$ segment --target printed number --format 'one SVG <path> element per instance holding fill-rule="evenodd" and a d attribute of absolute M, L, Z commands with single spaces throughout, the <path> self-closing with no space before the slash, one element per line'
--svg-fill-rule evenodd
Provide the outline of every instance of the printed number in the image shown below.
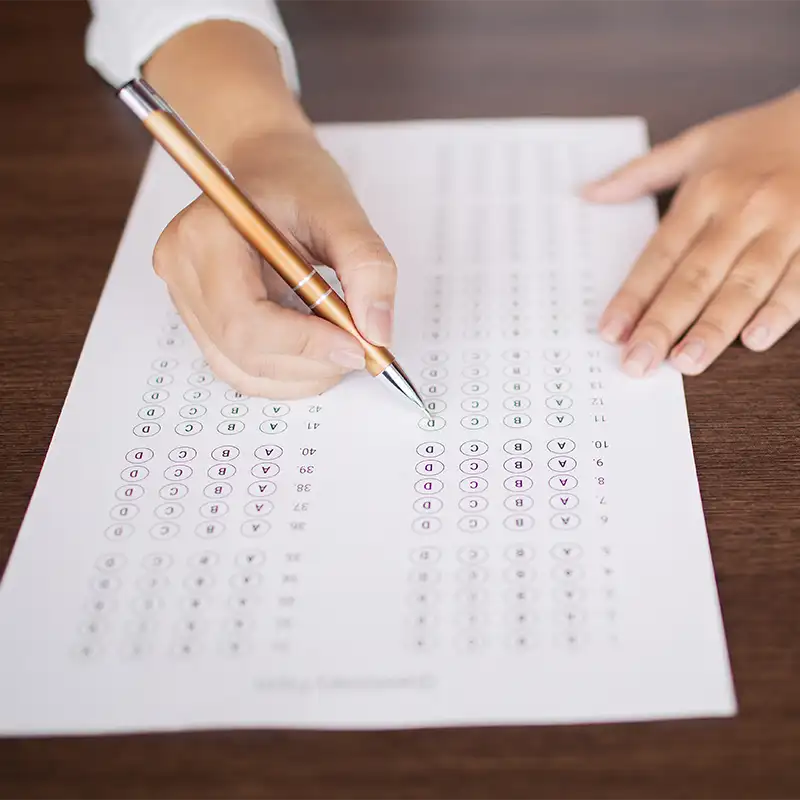
<path fill-rule="evenodd" d="M 298 467 L 301 474 L 312 474 L 314 471 L 314 465 L 302 465 Z"/>
<path fill-rule="evenodd" d="M 298 483 L 300 484 L 296 484 L 296 491 L 299 493 L 306 492 L 310 492 L 311 488 L 310 484 Z"/>
<path fill-rule="evenodd" d="M 317 449 L 308 447 L 305 447 L 301 449 L 301 455 L 306 456 L 314 455 Z"/>

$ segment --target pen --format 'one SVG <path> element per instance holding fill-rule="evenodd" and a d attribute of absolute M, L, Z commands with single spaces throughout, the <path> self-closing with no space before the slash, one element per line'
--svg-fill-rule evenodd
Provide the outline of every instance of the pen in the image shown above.
<path fill-rule="evenodd" d="M 344 330 L 356 338 L 364 349 L 366 368 L 371 375 L 382 378 L 385 384 L 397 390 L 416 405 L 430 418 L 430 413 L 413 384 L 387 348 L 375 345 L 361 336 L 344 301 L 312 266 L 308 264 L 237 186 L 232 175 L 211 153 L 157 92 L 143 79 L 135 79 L 124 85 L 118 92 L 119 97 L 141 121 L 153 137 L 211 200 L 215 203 L 239 232 L 304 302 L 312 312 Z"/>

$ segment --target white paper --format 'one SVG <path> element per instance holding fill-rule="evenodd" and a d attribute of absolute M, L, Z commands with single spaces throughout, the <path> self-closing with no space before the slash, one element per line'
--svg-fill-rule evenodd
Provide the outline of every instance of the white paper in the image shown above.
<path fill-rule="evenodd" d="M 289 404 L 237 397 L 210 376 L 150 266 L 153 245 L 168 220 L 197 194 L 192 184 L 159 149 L 153 152 L 0 592 L 0 732 L 65 733 L 224 727 L 376 728 L 630 720 L 735 714 L 733 691 L 679 375 L 665 367 L 649 380 L 629 380 L 618 370 L 618 352 L 591 332 L 597 316 L 657 224 L 652 201 L 599 209 L 577 199 L 575 188 L 646 149 L 646 128 L 639 119 L 448 122 L 322 126 L 321 139 L 351 175 L 355 188 L 400 265 L 395 355 L 439 408 L 442 430 L 423 430 L 412 406 L 363 373 L 319 397 Z M 153 452 L 147 463 L 134 454 L 145 447 Z M 240 450 L 231 461 L 216 447 Z M 191 461 L 173 450 L 194 448 Z M 175 433 L 190 422 L 191 436 Z"/>

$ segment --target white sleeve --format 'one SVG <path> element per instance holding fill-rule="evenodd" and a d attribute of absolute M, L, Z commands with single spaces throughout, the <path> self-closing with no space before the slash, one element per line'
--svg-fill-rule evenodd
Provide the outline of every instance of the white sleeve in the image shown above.
<path fill-rule="evenodd" d="M 299 91 L 299 81 L 292 47 L 274 0 L 88 0 L 93 16 L 86 35 L 86 60 L 110 83 L 118 87 L 140 75 L 141 67 L 158 47 L 181 30 L 199 22 L 215 19 L 235 21 L 250 25 L 268 37 L 277 48 L 287 82 L 295 92 Z"/>

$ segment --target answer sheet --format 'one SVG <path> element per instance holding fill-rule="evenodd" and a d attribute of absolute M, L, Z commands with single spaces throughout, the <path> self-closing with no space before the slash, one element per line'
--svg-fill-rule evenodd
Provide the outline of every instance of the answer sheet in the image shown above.
<path fill-rule="evenodd" d="M 150 266 L 153 245 L 166 224 L 198 191 L 159 147 L 153 151 L 0 592 L 0 733 L 9 734 L 78 733 L 226 727 L 378 728 L 617 721 L 734 714 L 735 701 L 679 375 L 666 366 L 647 380 L 628 379 L 619 371 L 619 349 L 601 343 L 594 329 L 599 315 L 657 224 L 651 200 L 601 209 L 578 200 L 576 187 L 644 151 L 648 141 L 642 120 L 547 120 L 335 124 L 319 128 L 321 139 L 350 175 L 355 189 L 400 266 L 394 353 L 425 396 L 434 418 L 428 421 L 365 373 L 351 376 L 326 394 L 294 403 L 243 396 L 214 378 Z"/>

